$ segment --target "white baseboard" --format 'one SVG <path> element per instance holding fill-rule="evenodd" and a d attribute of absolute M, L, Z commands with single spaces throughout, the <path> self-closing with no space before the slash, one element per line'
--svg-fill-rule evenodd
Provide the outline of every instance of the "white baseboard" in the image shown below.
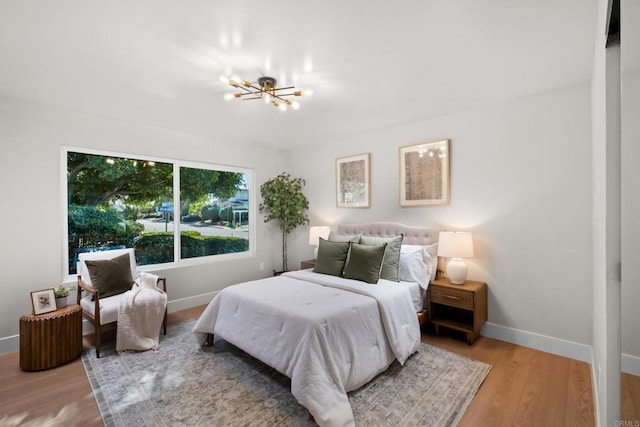
<path fill-rule="evenodd" d="M 640 357 L 635 356 L 623 353 L 621 355 L 621 368 L 622 372 L 623 372 L 637 376 L 640 376 Z"/>
<path fill-rule="evenodd" d="M 169 301 L 167 305 L 169 313 L 182 310 L 198 306 L 207 304 L 217 295 L 219 291 L 211 292 L 194 296 L 175 300 Z"/>
<path fill-rule="evenodd" d="M 168 301 L 167 308 L 169 313 L 207 304 L 215 297 L 219 291 L 216 291 L 198 295 L 191 297 Z M 19 351 L 19 335 L 14 335 L 0 338 L 0 354 Z M 83 319 L 83 334 L 94 331 L 92 325 L 85 319 Z"/>
<path fill-rule="evenodd" d="M 12 352 L 19 351 L 19 335 L 14 335 L 0 338 L 0 354 Z"/>
<path fill-rule="evenodd" d="M 549 336 L 534 333 L 490 323 L 486 323 L 481 330 L 481 335 L 532 348 L 542 351 L 574 359 L 592 364 L 592 347 L 590 346 Z"/>
<path fill-rule="evenodd" d="M 562 356 L 582 361 L 593 365 L 593 350 L 592 346 L 582 344 L 553 337 L 511 328 L 491 323 L 486 323 L 482 328 L 481 335 L 501 340 Z M 621 371 L 633 375 L 640 376 L 640 357 L 622 353 L 621 356 Z M 592 384 L 596 384 L 596 380 L 594 376 Z"/>

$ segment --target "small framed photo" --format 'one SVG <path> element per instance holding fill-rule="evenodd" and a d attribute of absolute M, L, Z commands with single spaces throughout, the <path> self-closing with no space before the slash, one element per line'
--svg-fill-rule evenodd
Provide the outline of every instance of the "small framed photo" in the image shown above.
<path fill-rule="evenodd" d="M 51 289 L 47 289 L 36 291 L 31 292 L 31 297 L 34 315 L 38 315 L 58 310 L 57 309 L 55 298 L 54 289 L 50 288 Z"/>
<path fill-rule="evenodd" d="M 362 154 L 336 159 L 336 195 L 337 207 L 358 208 L 366 208 L 370 207 L 370 153 Z"/>
<path fill-rule="evenodd" d="M 449 205 L 449 178 L 450 160 L 449 139 L 408 146 L 400 147 L 399 151 L 400 165 L 400 207 L 406 207 L 430 205 Z"/>

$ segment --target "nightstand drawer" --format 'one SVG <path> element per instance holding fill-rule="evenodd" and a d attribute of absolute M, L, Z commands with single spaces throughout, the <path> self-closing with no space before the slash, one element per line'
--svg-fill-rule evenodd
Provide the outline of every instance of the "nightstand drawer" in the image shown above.
<path fill-rule="evenodd" d="M 448 288 L 444 288 L 437 286 L 429 286 L 431 302 L 444 304 L 470 310 L 474 310 L 474 296 L 473 292 Z"/>

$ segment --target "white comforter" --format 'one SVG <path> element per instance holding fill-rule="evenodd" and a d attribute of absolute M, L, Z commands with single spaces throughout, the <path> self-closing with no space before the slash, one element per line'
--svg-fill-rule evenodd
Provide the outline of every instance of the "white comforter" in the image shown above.
<path fill-rule="evenodd" d="M 208 306 L 193 328 L 195 332 L 216 334 L 291 378 L 291 389 L 298 402 L 307 408 L 320 426 L 345 426 L 354 425 L 353 415 L 346 392 L 359 388 L 385 369 L 397 358 L 402 364 L 419 347 L 420 331 L 408 288 L 381 279 L 377 285 L 315 273 L 308 270 L 286 273 L 281 276 L 239 284 L 223 289 Z"/>

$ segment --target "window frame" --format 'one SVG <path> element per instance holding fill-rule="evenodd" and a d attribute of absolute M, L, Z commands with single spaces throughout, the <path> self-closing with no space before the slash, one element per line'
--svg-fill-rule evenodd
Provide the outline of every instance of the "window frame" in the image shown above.
<path fill-rule="evenodd" d="M 109 157 L 115 157 L 172 164 L 173 168 L 173 205 L 174 225 L 173 229 L 174 243 L 174 261 L 166 263 L 137 266 L 139 271 L 154 271 L 242 259 L 255 258 L 256 254 L 256 227 L 257 211 L 255 184 L 255 172 L 253 168 L 166 158 L 150 155 L 127 153 L 95 149 L 83 147 L 62 145 L 60 152 L 60 159 L 62 227 L 62 282 L 69 282 L 75 280 L 77 276 L 69 273 L 68 267 L 69 257 L 68 232 L 68 198 L 67 165 L 68 153 L 72 152 Z M 249 228 L 248 232 L 249 246 L 248 251 L 204 256 L 181 259 L 180 204 L 180 167 L 214 170 L 229 172 L 241 173 L 245 175 L 248 193 L 249 213 Z"/>

